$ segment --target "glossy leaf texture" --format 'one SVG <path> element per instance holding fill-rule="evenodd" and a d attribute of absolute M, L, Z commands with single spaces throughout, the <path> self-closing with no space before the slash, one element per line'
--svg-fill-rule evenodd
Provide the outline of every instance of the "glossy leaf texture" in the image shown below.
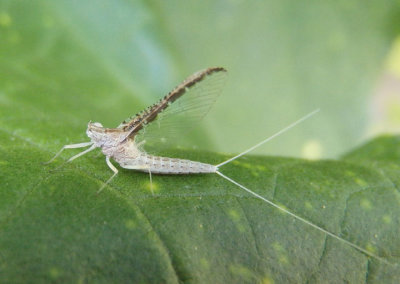
<path fill-rule="evenodd" d="M 99 188 L 111 175 L 102 155 L 91 153 L 69 164 L 58 167 L 78 150 L 68 150 L 52 164 L 43 166 L 64 144 L 88 141 L 85 132 L 87 121 L 97 121 L 111 127 L 155 101 L 186 76 L 203 67 L 188 59 L 167 35 L 177 34 L 161 3 L 154 1 L 152 5 L 137 1 L 90 2 L 86 1 L 0 1 L 0 282 L 18 283 L 37 282 L 232 283 L 310 283 L 345 282 L 398 283 L 400 278 L 399 262 L 399 227 L 400 138 L 391 136 L 378 138 L 337 160 L 308 161 L 300 159 L 249 155 L 220 169 L 223 173 L 300 216 L 381 257 L 382 261 L 367 256 L 253 197 L 216 175 L 153 176 L 155 194 L 151 195 L 148 175 L 121 169 L 119 174 L 101 194 L 95 194 Z M 187 141 L 208 146 L 220 143 L 222 136 L 215 138 L 217 126 L 234 148 L 239 131 L 248 130 L 241 125 L 229 125 L 232 136 L 226 136 L 226 126 L 243 114 L 238 99 L 229 97 L 228 107 L 217 107 L 216 123 L 206 129 L 187 136 Z M 165 151 L 165 155 L 218 164 L 231 156 L 214 152 L 173 149 Z M 356 74 L 360 81 L 348 82 L 363 92 L 368 89 L 370 79 L 388 42 L 389 34 L 376 44 L 377 53 L 368 53 L 372 63 L 364 75 Z M 302 128 L 294 131 L 301 140 L 280 137 L 277 143 L 283 150 L 294 151 L 294 146 L 311 134 Z M 272 128 L 261 118 L 260 124 L 264 131 L 255 129 L 247 132 L 259 134 L 238 137 L 249 146 L 268 135 L 264 130 Z M 291 93 L 297 84 L 283 84 L 274 80 L 270 92 L 284 86 L 282 92 Z M 243 75 L 233 74 L 233 82 L 246 77 L 251 83 L 252 73 L 236 66 Z M 365 17 L 374 28 L 383 24 L 380 14 L 375 17 Z M 332 131 L 334 140 L 346 144 L 348 136 Z M 297 63 L 306 69 L 311 55 L 306 52 L 309 56 Z M 266 104 L 267 98 L 259 97 L 255 101 L 260 107 Z M 277 76 L 290 70 L 291 66 L 275 63 L 283 68 Z M 333 38 L 333 47 L 343 43 L 340 33 L 336 42 Z M 297 112 L 286 109 L 279 117 Z M 253 109 L 254 115 L 267 112 Z M 214 66 L 215 56 L 211 62 L 202 62 Z M 244 92 L 246 84 L 237 90 Z M 182 19 L 193 15 L 186 13 Z"/>
<path fill-rule="evenodd" d="M 110 174 L 101 156 L 89 155 L 56 171 L 50 171 L 61 163 L 45 167 L 40 163 L 53 154 L 42 146 L 27 138 L 1 129 L 1 181 L 0 242 L 2 279 L 8 282 L 25 282 L 30 279 L 41 281 L 162 282 L 173 283 L 188 281 L 197 283 L 212 282 L 284 282 L 291 283 L 306 282 L 317 283 L 331 281 L 358 283 L 366 280 L 370 283 L 396 283 L 399 279 L 399 246 L 400 198 L 398 189 L 400 166 L 398 157 L 389 158 L 380 150 L 384 147 L 386 153 L 399 153 L 399 137 L 381 138 L 355 151 L 343 160 L 309 161 L 285 158 L 246 157 L 221 169 L 224 173 L 294 213 L 381 257 L 384 261 L 374 259 L 339 241 L 334 239 L 253 197 L 216 175 L 153 176 L 155 195 L 150 194 L 148 175 L 122 170 L 112 185 L 97 196 L 96 191 Z M 197 152 L 179 153 L 191 159 L 215 163 L 227 157 L 211 153 Z"/>

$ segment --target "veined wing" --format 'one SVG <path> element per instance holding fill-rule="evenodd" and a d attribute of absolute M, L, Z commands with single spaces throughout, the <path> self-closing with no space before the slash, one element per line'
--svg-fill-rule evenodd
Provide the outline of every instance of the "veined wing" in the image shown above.
<path fill-rule="evenodd" d="M 117 127 L 123 129 L 127 134 L 126 139 L 130 139 L 135 138 L 136 141 L 156 141 L 162 138 L 168 138 L 183 131 L 188 128 L 192 127 L 200 121 L 208 112 L 222 90 L 226 77 L 226 69 L 219 67 L 210 68 L 197 72 L 186 79 L 157 103 L 148 108 L 129 120 L 122 123 Z"/>

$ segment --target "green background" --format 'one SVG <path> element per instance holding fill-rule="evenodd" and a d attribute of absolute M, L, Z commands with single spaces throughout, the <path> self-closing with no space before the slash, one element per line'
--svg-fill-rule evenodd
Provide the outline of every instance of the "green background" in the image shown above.
<path fill-rule="evenodd" d="M 195 146 L 215 151 L 238 152 L 271 135 L 305 114 L 317 108 L 322 110 L 318 117 L 294 129 L 281 138 L 258 150 L 257 153 L 309 157 L 303 152 L 310 141 L 317 145 L 317 157 L 335 157 L 366 140 L 375 124 L 374 107 L 384 116 L 386 112 L 371 104 L 385 69 L 385 61 L 398 32 L 399 4 L 395 1 L 311 1 L 305 2 L 289 1 L 34 1 L 1 1 L 1 33 L 2 103 L 5 107 L 10 93 L 28 87 L 29 106 L 35 106 L 50 123 L 42 123 L 43 127 L 56 124 L 73 125 L 74 129 L 55 128 L 46 144 L 51 148 L 57 138 L 64 143 L 84 139 L 84 131 L 89 120 L 102 122 L 105 126 L 115 127 L 123 120 L 156 101 L 186 77 L 196 71 L 211 66 L 222 66 L 229 70 L 229 78 L 223 93 L 203 123 L 202 139 L 192 132 L 182 136 L 194 138 L 184 147 Z M 15 131 L 25 131 L 20 125 L 4 122 Z M 15 79 L 11 84 L 4 77 Z M 23 95 L 14 93 L 19 101 Z"/>
<path fill-rule="evenodd" d="M 346 281 L 353 282 L 399 282 L 400 268 L 366 256 L 257 200 L 217 176 L 154 176 L 155 197 L 149 192 L 148 175 L 122 170 L 112 184 L 99 195 L 94 193 L 111 174 L 102 157 L 90 154 L 56 171 L 59 161 L 47 166 L 42 166 L 62 145 L 86 141 L 85 129 L 88 121 L 99 121 L 110 128 L 159 99 L 192 72 L 211 66 L 222 66 L 229 70 L 229 78 L 223 93 L 201 127 L 171 142 L 176 149 L 165 150 L 165 154 L 216 164 L 231 156 L 216 153 L 236 153 L 271 135 L 310 111 L 321 108 L 318 115 L 259 149 L 255 153 L 298 158 L 246 157 L 223 168 L 224 173 L 297 214 L 374 253 L 390 263 L 399 263 L 399 142 L 395 135 L 380 138 L 340 159 L 372 134 L 376 125 L 398 117 L 395 98 L 389 108 L 379 90 L 389 72 L 385 66 L 398 34 L 400 4 L 396 1 L 133 1 L 1 1 L 0 8 L 0 281 L 9 282 L 109 282 L 262 282 L 266 283 Z M 300 158 L 334 158 L 339 160 L 305 161 Z M 61 161 L 76 151 L 67 151 Z"/>

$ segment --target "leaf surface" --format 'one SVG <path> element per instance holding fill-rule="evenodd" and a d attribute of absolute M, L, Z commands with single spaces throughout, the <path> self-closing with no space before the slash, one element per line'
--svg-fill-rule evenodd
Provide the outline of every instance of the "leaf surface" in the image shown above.
<path fill-rule="evenodd" d="M 155 195 L 150 192 L 148 175 L 121 169 L 116 179 L 98 196 L 96 191 L 111 174 L 102 157 L 92 153 L 57 169 L 65 159 L 79 150 L 68 150 L 54 164 L 44 165 L 63 145 L 86 141 L 85 125 L 90 119 L 112 127 L 153 101 L 176 76 L 166 70 L 183 70 L 181 59 L 171 48 L 155 4 L 147 6 L 140 2 L 100 2 L 95 8 L 84 1 L 0 1 L 0 197 L 0 275 L 2 282 L 135 282 L 254 283 L 345 282 L 399 282 L 400 216 L 399 208 L 400 150 L 398 137 L 381 137 L 337 160 L 306 161 L 301 159 L 258 156 L 247 156 L 223 167 L 222 172 L 260 194 L 317 225 L 379 256 L 382 260 L 372 258 L 251 196 L 217 175 L 153 176 Z M 228 159 L 229 155 L 203 151 L 173 149 L 165 152 L 168 156 L 185 158 L 215 164 Z M 212 146 L 212 136 L 202 131 L 188 136 L 188 141 Z M 118 14 L 118 21 L 111 21 L 109 10 Z"/>

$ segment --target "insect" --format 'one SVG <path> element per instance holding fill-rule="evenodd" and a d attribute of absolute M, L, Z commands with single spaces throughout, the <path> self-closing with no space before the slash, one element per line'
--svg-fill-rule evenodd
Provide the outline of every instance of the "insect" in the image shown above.
<path fill-rule="evenodd" d="M 147 153 L 143 147 L 147 140 L 154 140 L 173 134 L 200 121 L 209 110 L 221 91 L 225 81 L 227 71 L 220 67 L 213 67 L 197 72 L 187 78 L 158 102 L 132 117 L 124 121 L 117 128 L 106 128 L 99 122 L 89 122 L 86 133 L 91 141 L 63 146 L 48 163 L 53 161 L 66 149 L 90 147 L 84 151 L 70 158 L 65 162 L 69 162 L 99 147 L 106 157 L 106 163 L 113 172 L 112 176 L 101 186 L 99 192 L 118 174 L 118 170 L 111 162 L 111 158 L 117 162 L 121 167 L 149 173 L 150 179 L 152 185 L 152 174 L 200 174 L 215 173 L 256 197 L 320 231 L 368 255 L 385 262 L 387 261 L 361 247 L 346 240 L 293 213 L 285 208 L 265 198 L 221 173 L 219 168 L 246 154 L 307 119 L 319 111 L 318 109 L 308 114 L 266 139 L 237 155 L 217 165 L 183 159 L 156 156 Z"/>

